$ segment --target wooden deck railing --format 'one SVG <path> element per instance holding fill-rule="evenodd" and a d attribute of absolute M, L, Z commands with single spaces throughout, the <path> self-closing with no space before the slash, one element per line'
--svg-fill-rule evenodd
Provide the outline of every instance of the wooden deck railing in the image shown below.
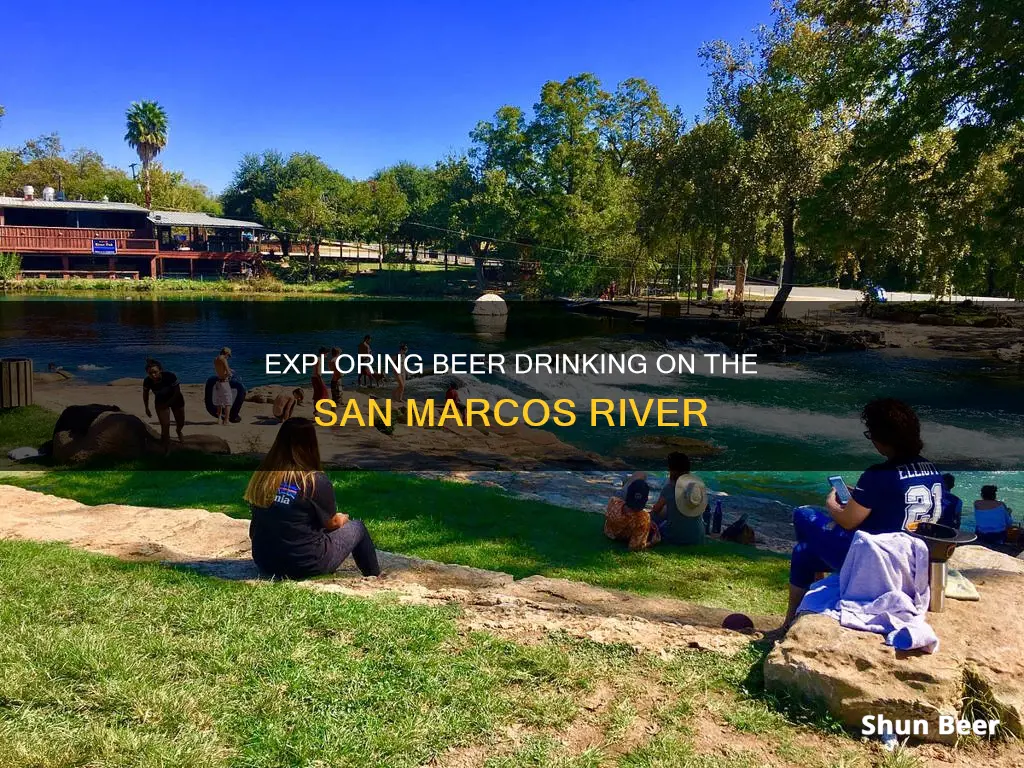
<path fill-rule="evenodd" d="M 56 253 L 72 254 L 77 253 L 92 254 L 93 239 L 115 240 L 118 253 L 132 253 L 146 255 L 156 255 L 157 247 L 157 240 L 136 237 L 136 231 L 129 229 L 91 229 L 20 226 L 0 226 L 0 251 L 12 251 L 22 253 Z"/>
<path fill-rule="evenodd" d="M 89 270 L 39 270 L 35 269 L 25 270 L 20 273 L 20 278 L 57 279 L 68 279 L 75 277 L 94 279 L 129 279 L 138 280 L 140 276 L 139 270 L 103 270 L 96 268 Z"/>

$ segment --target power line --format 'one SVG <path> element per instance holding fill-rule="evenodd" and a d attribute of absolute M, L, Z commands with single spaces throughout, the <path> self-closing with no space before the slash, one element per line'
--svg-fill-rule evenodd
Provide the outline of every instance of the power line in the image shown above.
<path fill-rule="evenodd" d="M 573 257 L 578 257 L 629 264 L 634 262 L 627 257 L 608 256 L 602 257 L 597 254 L 589 253 L 582 253 L 552 246 L 525 243 L 508 239 L 472 233 L 465 230 L 458 230 L 417 222 L 407 222 L 411 225 L 455 235 L 459 235 L 460 239 L 470 238 L 538 250 L 542 250 L 567 255 Z M 496 256 L 483 256 L 485 260 L 505 262 L 517 262 L 517 259 L 504 258 Z"/>

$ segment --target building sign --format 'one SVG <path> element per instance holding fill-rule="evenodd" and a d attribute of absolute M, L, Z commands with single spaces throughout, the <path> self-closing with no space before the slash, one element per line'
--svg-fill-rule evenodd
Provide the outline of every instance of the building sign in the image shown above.
<path fill-rule="evenodd" d="M 116 240 L 112 239 L 92 239 L 92 253 L 97 254 L 117 254 Z"/>

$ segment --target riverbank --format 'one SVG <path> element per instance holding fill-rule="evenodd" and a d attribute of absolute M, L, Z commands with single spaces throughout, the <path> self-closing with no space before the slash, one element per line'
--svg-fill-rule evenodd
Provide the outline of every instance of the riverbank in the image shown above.
<path fill-rule="evenodd" d="M 631 472 L 620 470 L 563 472 L 553 471 L 515 472 L 485 471 L 464 471 L 419 473 L 427 477 L 437 477 L 498 488 L 516 498 L 560 506 L 602 516 L 609 498 L 622 487 L 623 482 Z M 724 528 L 744 516 L 756 534 L 755 544 L 758 549 L 788 555 L 793 547 L 792 503 L 782 499 L 731 494 L 709 489 L 710 505 L 722 505 Z M 648 478 L 651 487 L 650 500 L 657 499 L 668 476 L 663 473 L 649 473 Z"/>
<path fill-rule="evenodd" d="M 96 297 L 126 298 L 135 296 L 184 298 L 237 297 L 366 299 L 371 298 L 419 299 L 431 297 L 441 298 L 447 295 L 465 298 L 471 282 L 475 281 L 475 270 L 470 267 L 452 267 L 446 271 L 436 264 L 418 264 L 414 270 L 411 264 L 385 264 L 383 269 L 377 269 L 374 261 L 371 268 L 358 271 L 347 269 L 346 265 L 331 265 L 318 268 L 319 274 L 309 281 L 299 266 L 289 269 L 275 265 L 268 274 L 258 278 L 212 276 L 191 278 L 170 278 L 110 279 L 75 277 L 59 279 L 23 277 L 5 284 L 4 292 L 12 295 L 62 297 L 77 299 Z"/>
<path fill-rule="evenodd" d="M 887 348 L 904 350 L 908 356 L 931 357 L 970 357 L 1014 363 L 1024 362 L 1024 305 L 1020 302 L 973 302 L 961 304 L 921 301 L 877 306 L 870 312 L 864 312 L 862 303 L 792 300 L 786 305 L 784 322 L 764 327 L 757 322 L 765 307 L 758 301 L 758 311 L 733 317 L 729 305 L 721 301 L 686 304 L 685 314 L 663 313 L 663 306 L 681 303 L 671 298 L 633 302 L 605 302 L 567 306 L 571 311 L 632 321 L 654 335 L 682 340 L 695 336 L 710 338 L 742 351 L 757 353 L 761 360 L 797 358 L 808 355 Z"/>
<path fill-rule="evenodd" d="M 446 479 L 498 488 L 514 497 L 603 516 L 608 498 L 617 491 L 632 469 L 621 461 L 576 448 L 561 441 L 551 432 L 519 425 L 513 428 L 451 427 L 427 429 L 399 424 L 391 436 L 369 427 L 319 428 L 321 452 L 326 467 L 347 470 L 401 470 L 429 478 Z M 203 385 L 181 385 L 186 401 L 186 434 L 211 434 L 227 441 L 233 454 L 254 466 L 272 443 L 279 426 L 267 396 L 283 388 L 259 387 L 249 395 L 263 402 L 248 402 L 243 406 L 241 423 L 221 425 L 205 412 Z M 139 417 L 157 431 L 159 426 L 155 418 L 145 416 L 138 380 L 126 380 L 106 385 L 86 384 L 73 380 L 36 385 L 36 401 L 45 414 L 31 420 L 37 445 L 47 439 L 58 414 L 67 406 L 97 403 L 115 405 Z M 792 547 L 791 501 L 761 496 L 732 495 L 720 490 L 712 493 L 711 501 L 722 503 L 725 526 L 745 515 L 755 532 L 757 548 L 787 555 Z M 365 411 L 373 394 L 346 392 L 346 399 L 354 397 Z M 651 474 L 652 499 L 658 496 L 663 475 Z M 309 404 L 297 408 L 295 415 L 315 416 Z M 190 466 L 207 460 L 196 456 L 186 462 Z M 423 471 L 423 466 L 448 468 Z M 13 467 L 3 456 L 0 463 Z"/>
<path fill-rule="evenodd" d="M 957 305 L 929 305 L 902 310 L 897 307 L 893 311 L 871 315 L 862 315 L 857 307 L 844 306 L 827 314 L 813 315 L 812 319 L 823 322 L 827 328 L 843 329 L 856 329 L 883 334 L 888 346 L 903 350 L 905 354 L 940 359 L 944 357 L 959 357 L 978 358 L 996 362 L 1024 362 L 1024 358 L 1019 351 L 1024 341 L 1024 304 L 1017 302 L 970 306 L 958 311 Z M 1017 359 L 999 351 L 1018 349 Z"/>
<path fill-rule="evenodd" d="M 355 425 L 318 428 L 321 454 L 325 465 L 338 469 L 415 470 L 428 466 L 448 466 L 461 469 L 592 469 L 624 467 L 621 462 L 564 443 L 551 432 L 518 424 L 512 427 L 490 426 L 459 427 L 447 425 L 435 428 L 408 426 L 395 408 L 392 433 Z M 261 387 L 249 396 L 261 401 L 244 403 L 240 422 L 222 425 L 205 410 L 205 384 L 184 384 L 180 387 L 185 400 L 185 435 L 208 434 L 225 439 L 233 454 L 250 455 L 257 461 L 272 445 L 280 424 L 273 414 L 272 399 L 278 392 L 291 391 L 291 387 Z M 140 418 L 153 429 L 160 430 L 156 417 L 146 415 L 141 395 L 141 379 L 121 379 L 106 385 L 90 384 L 74 379 L 35 385 L 35 402 L 55 415 L 72 405 L 101 404 L 115 406 Z M 355 399 L 362 414 L 368 414 L 370 401 L 392 396 L 390 388 L 381 388 L 379 393 L 345 391 L 344 402 Z M 314 418 L 311 395 L 292 415 Z"/>

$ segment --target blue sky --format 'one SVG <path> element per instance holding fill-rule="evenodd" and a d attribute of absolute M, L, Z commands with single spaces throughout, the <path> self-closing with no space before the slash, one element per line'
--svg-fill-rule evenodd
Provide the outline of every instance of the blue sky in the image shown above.
<path fill-rule="evenodd" d="M 770 19 L 770 0 L 603 2 L 360 2 L 320 0 L 230 2 L 181 0 L 144 6 L 108 0 L 13 3 L 4 12 L 9 49 L 0 86 L 0 102 L 8 111 L 0 126 L 0 146 L 13 146 L 40 134 L 58 131 L 67 149 L 85 146 L 100 152 L 108 162 L 125 168 L 135 157 L 123 142 L 125 109 L 132 100 L 157 99 L 169 113 L 169 142 L 161 161 L 219 192 L 228 182 L 242 153 L 274 148 L 285 153 L 310 150 L 347 175 L 362 177 L 401 159 L 424 164 L 467 147 L 469 131 L 504 103 L 530 108 L 544 83 L 590 70 L 608 87 L 634 75 L 658 85 L 665 101 L 692 116 L 702 111 L 707 79 L 696 53 L 701 43 L 717 38 L 737 41 Z"/>

